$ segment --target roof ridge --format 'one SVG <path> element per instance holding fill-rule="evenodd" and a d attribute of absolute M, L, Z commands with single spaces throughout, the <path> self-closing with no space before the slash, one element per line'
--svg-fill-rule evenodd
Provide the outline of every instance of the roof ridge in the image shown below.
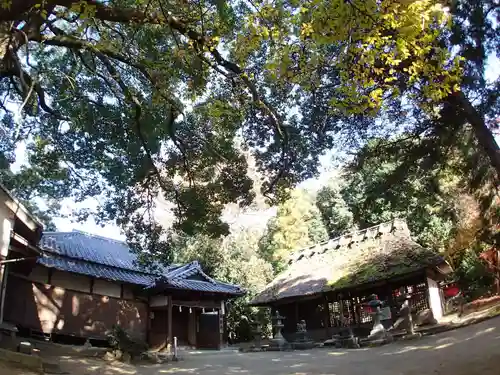
<path fill-rule="evenodd" d="M 115 239 L 95 234 L 81 230 L 77 229 L 73 229 L 70 231 L 45 231 L 44 230 L 43 235 L 63 235 L 72 234 L 76 233 L 85 235 L 91 237 L 100 239 L 126 245 L 128 246 L 125 241 Z"/>
<path fill-rule="evenodd" d="M 88 260 L 83 258 L 78 257 L 74 257 L 45 250 L 44 250 L 43 256 L 49 258 L 63 258 L 70 261 L 80 262 L 97 265 L 111 268 L 119 270 L 123 270 L 129 272 L 133 272 L 147 275 L 152 276 L 158 276 L 158 273 L 153 273 L 149 271 L 145 271 L 138 269 L 133 269 L 121 267 L 118 267 L 114 265 L 110 265 Z"/>
<path fill-rule="evenodd" d="M 376 231 L 373 235 L 373 238 L 384 230 L 386 233 L 390 233 L 397 229 L 408 236 L 411 240 L 411 236 L 405 219 L 399 218 L 392 219 L 367 228 L 351 231 L 341 235 L 309 246 L 292 251 L 289 257 L 289 263 L 293 262 L 301 258 L 301 254 L 308 250 L 312 250 L 316 248 L 320 248 L 326 245 L 338 242 L 340 244 L 342 239 L 351 238 L 350 244 L 352 242 L 352 238 L 363 236 L 361 240 L 365 239 L 367 237 L 372 237 L 370 233 Z M 382 228 L 388 227 L 390 228 L 386 231 Z"/>
<path fill-rule="evenodd" d="M 91 233 L 77 229 L 73 229 L 70 233 L 78 233 L 86 235 L 90 237 L 98 238 L 104 240 L 118 243 L 123 244 L 128 246 L 125 241 L 115 239 Z"/>

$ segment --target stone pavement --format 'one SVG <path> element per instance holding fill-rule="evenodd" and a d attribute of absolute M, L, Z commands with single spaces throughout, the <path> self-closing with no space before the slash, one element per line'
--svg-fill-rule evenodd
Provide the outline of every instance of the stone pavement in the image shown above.
<path fill-rule="evenodd" d="M 500 375 L 500 316 L 474 325 L 411 341 L 396 342 L 382 347 L 353 350 L 334 350 L 325 348 L 302 351 L 283 352 L 240 353 L 229 351 L 216 353 L 202 352 L 185 353 L 183 361 L 168 364 L 132 366 L 121 364 L 106 364 L 99 360 L 62 358 L 62 364 L 71 374 L 102 375 L 158 375 L 165 374 L 198 375 L 204 374 L 223 375 L 282 375 L 286 374 L 295 375 L 315 374 L 322 375 Z"/>

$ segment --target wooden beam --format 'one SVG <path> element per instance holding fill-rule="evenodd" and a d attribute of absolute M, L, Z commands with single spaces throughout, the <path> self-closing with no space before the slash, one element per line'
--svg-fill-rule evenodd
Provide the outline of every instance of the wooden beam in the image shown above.
<path fill-rule="evenodd" d="M 219 309 L 221 305 L 221 301 L 216 301 L 210 300 L 206 301 L 202 300 L 193 300 L 189 301 L 183 300 L 172 300 L 172 304 L 178 306 L 194 307 L 205 308 Z"/>

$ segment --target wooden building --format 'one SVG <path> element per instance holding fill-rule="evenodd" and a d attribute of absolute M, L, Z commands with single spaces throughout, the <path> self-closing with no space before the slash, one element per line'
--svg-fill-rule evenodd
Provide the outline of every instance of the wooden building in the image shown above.
<path fill-rule="evenodd" d="M 2 228 L 2 266 L 3 278 L 1 318 L 10 325 L 16 326 L 21 334 L 62 341 L 84 339 L 105 340 L 107 331 L 117 323 L 135 336 L 148 341 L 151 347 L 160 348 L 173 342 L 173 337 L 177 337 L 179 344 L 200 348 L 219 348 L 224 345 L 225 301 L 243 294 L 241 287 L 216 281 L 205 274 L 197 262 L 160 268 L 154 272 L 149 272 L 137 266 L 135 257 L 124 242 L 76 231 L 70 232 L 48 232 L 41 235 L 41 225 L 26 212 L 22 221 L 12 212 L 0 205 L 1 218 L 5 223 Z M 14 229 L 25 235 L 20 236 Z M 3 195 L 12 201 L 11 196 Z"/>
<path fill-rule="evenodd" d="M 450 269 L 442 257 L 434 251 L 424 248 L 411 239 L 409 229 L 403 220 L 396 220 L 363 230 L 356 231 L 296 252 L 290 258 L 288 268 L 274 279 L 251 303 L 256 306 L 268 306 L 285 316 L 283 335 L 292 340 L 298 321 L 306 320 L 308 333 L 316 340 L 330 338 L 345 321 L 360 335 L 368 334 L 372 319 L 364 303 L 371 294 L 375 294 L 390 306 L 389 314 L 383 324 L 390 326 L 397 318 L 398 307 L 394 298 L 402 291 L 412 294 L 411 304 L 415 313 L 427 309 L 431 310 L 435 318 L 439 319 L 443 313 L 443 299 L 438 283 Z"/>
<path fill-rule="evenodd" d="M 4 324 L 4 317 L 6 294 L 8 283 L 8 278 L 9 268 L 16 267 L 20 272 L 29 273 L 32 268 L 35 264 L 40 252 L 37 246 L 42 234 L 42 225 L 19 201 L 15 199 L 5 187 L 0 184 L 0 324 L 3 330 L 9 329 L 8 325 Z"/>

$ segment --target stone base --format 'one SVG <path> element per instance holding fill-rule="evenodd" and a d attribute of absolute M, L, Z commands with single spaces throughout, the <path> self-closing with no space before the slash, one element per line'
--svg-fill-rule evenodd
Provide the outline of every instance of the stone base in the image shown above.
<path fill-rule="evenodd" d="M 0 349 L 0 360 L 12 363 L 13 365 L 21 367 L 38 372 L 38 373 L 42 373 L 43 369 L 42 364 L 42 360 L 39 356 L 26 354 L 3 349 Z"/>
<path fill-rule="evenodd" d="M 283 338 L 279 338 L 277 339 L 271 339 L 269 344 L 266 348 L 265 350 L 268 351 L 275 351 L 290 350 L 291 348 L 290 344 Z"/>
<path fill-rule="evenodd" d="M 384 345 L 389 343 L 393 341 L 391 338 L 391 340 L 385 339 L 376 339 L 378 340 L 365 341 L 361 342 L 361 346 L 364 347 L 376 347 Z"/>
<path fill-rule="evenodd" d="M 245 348 L 241 347 L 237 350 L 240 352 L 247 353 L 255 352 L 259 352 L 266 351 L 267 349 L 267 345 L 263 345 L 262 347 L 249 347 Z"/>
<path fill-rule="evenodd" d="M 275 346 L 271 346 L 271 345 L 264 348 L 263 346 L 263 349 L 265 351 L 288 351 L 292 350 L 292 349 L 288 343 L 287 345 L 280 347 Z"/>
<path fill-rule="evenodd" d="M 325 346 L 333 346 L 337 348 L 343 348 L 356 349 L 360 348 L 359 341 L 358 337 L 352 336 L 345 336 L 335 335 L 330 339 L 326 340 L 324 343 Z"/>
<path fill-rule="evenodd" d="M 369 346 L 369 347 L 376 346 L 384 345 L 386 344 L 394 341 L 394 339 L 392 335 L 386 331 L 382 332 L 379 332 L 375 335 L 371 335 L 368 337 L 364 339 L 360 340 L 360 345 L 364 347 Z"/>
<path fill-rule="evenodd" d="M 412 334 L 406 334 L 401 337 L 402 340 L 410 340 L 417 339 L 422 337 L 422 334 L 420 333 L 414 333 Z"/>
<path fill-rule="evenodd" d="M 23 341 L 19 343 L 18 348 L 18 352 L 29 355 L 31 355 L 33 351 L 33 348 L 30 342 L 24 341 Z"/>
<path fill-rule="evenodd" d="M 317 345 L 312 341 L 300 341 L 296 342 L 292 342 L 290 345 L 291 345 L 292 349 L 297 350 L 305 350 L 314 348 Z"/>

